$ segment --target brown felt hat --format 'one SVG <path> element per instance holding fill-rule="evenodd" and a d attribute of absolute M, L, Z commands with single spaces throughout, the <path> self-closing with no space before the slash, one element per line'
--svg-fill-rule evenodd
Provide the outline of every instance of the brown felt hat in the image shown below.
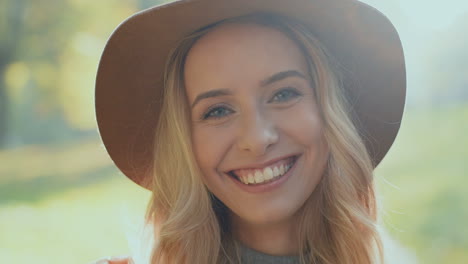
<path fill-rule="evenodd" d="M 154 143 L 154 133 L 162 100 L 164 66 L 171 48 L 184 36 L 202 27 L 224 19 L 260 12 L 275 13 L 302 21 L 325 46 L 347 72 L 344 81 L 346 93 L 351 104 L 354 120 L 365 143 L 375 166 L 381 161 L 393 143 L 399 129 L 405 102 L 406 86 L 405 62 L 401 43 L 397 32 L 389 20 L 377 10 L 356 0 L 185 0 L 154 7 L 135 14 L 120 24 L 110 37 L 101 58 L 97 74 L 95 96 L 96 115 L 100 134 L 110 156 L 120 170 L 133 181 L 146 188 L 151 188 L 147 176 L 151 165 Z"/>

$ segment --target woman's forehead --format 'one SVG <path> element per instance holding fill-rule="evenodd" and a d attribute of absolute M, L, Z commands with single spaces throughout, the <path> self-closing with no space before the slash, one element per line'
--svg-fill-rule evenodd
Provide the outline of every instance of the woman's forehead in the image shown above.
<path fill-rule="evenodd" d="M 259 86 L 262 80 L 279 72 L 290 71 L 297 71 L 306 76 L 307 65 L 304 56 L 296 44 L 283 33 L 275 29 L 260 25 L 243 23 L 232 23 L 219 26 L 200 38 L 193 46 L 189 52 L 186 60 L 184 72 L 185 85 L 190 99 L 197 93 L 216 88 L 234 88 L 238 86 L 251 86 L 258 82 Z"/>

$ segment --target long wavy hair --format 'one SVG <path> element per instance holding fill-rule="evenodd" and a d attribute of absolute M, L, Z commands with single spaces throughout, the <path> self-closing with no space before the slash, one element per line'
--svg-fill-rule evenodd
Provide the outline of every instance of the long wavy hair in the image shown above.
<path fill-rule="evenodd" d="M 376 227 L 377 213 L 373 181 L 373 167 L 370 157 L 353 121 L 340 77 L 342 71 L 325 48 L 304 25 L 293 19 L 266 13 L 257 13 L 245 16 L 224 20 L 200 29 L 182 39 L 170 53 L 165 70 L 162 108 L 155 135 L 155 154 L 152 177 L 153 187 L 152 194 L 146 215 L 146 221 L 155 228 L 154 236 L 155 244 L 151 254 L 151 263 L 177 264 L 184 263 L 240 263 L 239 246 L 231 234 L 227 214 L 229 209 L 220 201 L 210 193 L 202 181 L 202 174 L 197 164 L 192 147 L 191 136 L 191 116 L 184 85 L 184 63 L 190 49 L 197 40 L 217 26 L 227 23 L 250 23 L 275 29 L 283 33 L 296 43 L 306 58 L 321 116 L 324 122 L 324 135 L 331 151 L 323 177 L 312 194 L 300 209 L 297 238 L 302 249 L 300 259 L 302 263 L 327 264 L 368 264 L 383 261 L 381 241 Z"/>

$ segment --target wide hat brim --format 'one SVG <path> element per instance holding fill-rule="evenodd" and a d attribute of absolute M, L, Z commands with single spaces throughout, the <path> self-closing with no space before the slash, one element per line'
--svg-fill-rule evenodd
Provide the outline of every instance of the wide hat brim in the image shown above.
<path fill-rule="evenodd" d="M 393 143 L 399 129 L 404 107 L 406 90 L 406 78 L 404 57 L 401 42 L 397 32 L 389 20 L 376 9 L 355 0 L 185 0 L 154 7 L 133 15 L 118 26 L 109 39 L 101 57 L 97 74 L 95 96 L 96 117 L 101 138 L 110 156 L 118 168 L 129 178 L 145 188 L 151 189 L 150 175 L 154 144 L 154 133 L 158 119 L 162 98 L 164 66 L 170 50 L 182 37 L 202 27 L 224 19 L 259 12 L 270 12 L 294 18 L 303 22 L 336 59 L 345 71 L 344 80 L 345 91 L 352 108 L 350 111 L 372 159 L 374 167 L 378 165 Z"/>

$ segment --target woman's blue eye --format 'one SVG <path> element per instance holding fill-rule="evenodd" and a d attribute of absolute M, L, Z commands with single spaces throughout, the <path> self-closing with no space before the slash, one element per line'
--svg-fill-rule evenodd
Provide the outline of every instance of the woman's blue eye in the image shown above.
<path fill-rule="evenodd" d="M 225 107 L 215 107 L 210 110 L 205 114 L 203 116 L 203 120 L 210 119 L 218 119 L 223 117 L 233 111 Z"/>
<path fill-rule="evenodd" d="M 276 93 L 273 98 L 272 101 L 282 102 L 287 101 L 292 98 L 299 96 L 300 94 L 296 89 L 292 88 L 285 88 Z"/>

